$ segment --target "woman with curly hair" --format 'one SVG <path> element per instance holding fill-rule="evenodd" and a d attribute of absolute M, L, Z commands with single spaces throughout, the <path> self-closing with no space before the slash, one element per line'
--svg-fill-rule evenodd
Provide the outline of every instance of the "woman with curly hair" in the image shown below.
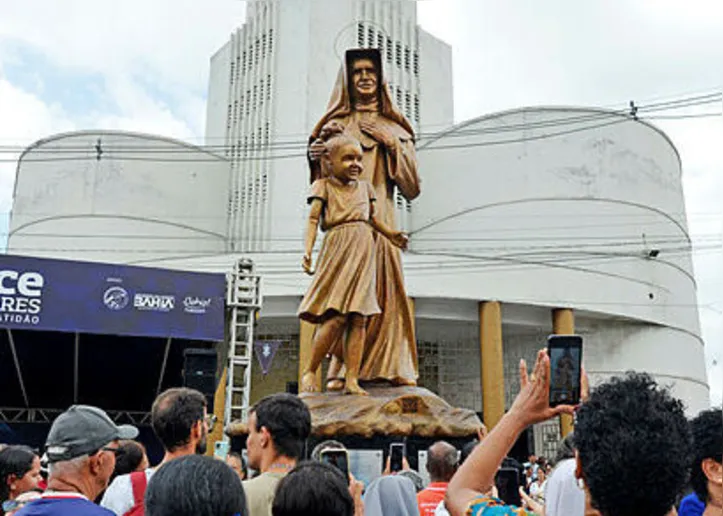
<path fill-rule="evenodd" d="M 629 516 L 640 515 L 661 516 L 668 513 L 686 484 L 691 456 L 691 437 L 682 402 L 672 397 L 667 389 L 659 387 L 649 375 L 641 373 L 629 373 L 621 378 L 615 378 L 597 388 L 579 411 L 575 432 L 575 442 L 578 452 L 577 477 L 584 487 L 588 502 L 604 516 Z"/>
<path fill-rule="evenodd" d="M 40 458 L 30 448 L 23 446 L 8 446 L 0 451 L 0 503 L 2 503 L 1 515 L 13 508 L 12 503 L 21 494 L 37 489 L 41 476 L 41 467 Z"/>
<path fill-rule="evenodd" d="M 666 389 L 660 388 L 648 374 L 628 373 L 624 377 L 612 379 L 598 387 L 579 409 L 575 431 L 575 442 L 577 449 L 575 474 L 586 499 L 586 514 L 598 513 L 602 516 L 664 516 L 672 510 L 677 496 L 685 486 L 691 457 L 691 435 L 681 402 L 673 398 Z M 575 410 L 570 406 L 549 407 L 550 362 L 545 350 L 538 352 L 534 373 L 529 379 L 524 361 L 520 365 L 521 390 L 509 412 L 505 415 L 450 482 L 447 493 L 447 505 L 455 515 L 485 516 L 528 513 L 520 509 L 505 506 L 499 501 L 482 495 L 493 482 L 495 471 L 526 426 Z"/>

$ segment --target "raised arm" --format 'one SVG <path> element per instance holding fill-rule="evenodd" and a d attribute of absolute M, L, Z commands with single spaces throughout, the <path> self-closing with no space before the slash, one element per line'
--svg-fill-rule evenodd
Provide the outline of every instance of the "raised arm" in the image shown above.
<path fill-rule="evenodd" d="M 562 413 L 573 413 L 575 407 L 563 405 L 553 408 L 549 406 L 550 361 L 546 351 L 542 350 L 538 354 L 532 378 L 528 377 L 525 361 L 520 362 L 520 380 L 521 390 L 510 409 L 458 470 L 448 486 L 445 503 L 452 515 L 463 515 L 471 502 L 483 496 L 494 483 L 494 477 L 502 461 L 507 455 L 520 435 L 529 425 L 549 419 Z"/>
<path fill-rule="evenodd" d="M 323 200 L 316 198 L 311 201 L 310 211 L 306 229 L 305 242 L 305 250 L 302 262 L 302 267 L 307 274 L 313 275 L 312 262 L 311 256 L 316 239 L 319 224 L 321 217 L 323 206 Z"/>

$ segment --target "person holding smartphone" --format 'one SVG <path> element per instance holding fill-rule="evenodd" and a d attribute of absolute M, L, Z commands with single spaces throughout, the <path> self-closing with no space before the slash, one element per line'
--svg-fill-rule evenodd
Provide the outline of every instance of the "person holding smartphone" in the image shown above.
<path fill-rule="evenodd" d="M 674 511 L 675 499 L 686 483 L 691 437 L 681 402 L 673 397 L 647 374 L 631 372 L 600 385 L 580 408 L 575 429 L 575 440 L 577 447 L 575 475 L 585 493 L 587 511 L 597 510 L 605 516 L 664 516 Z M 529 377 L 523 360 L 520 364 L 521 390 L 510 409 L 453 478 L 448 488 L 446 502 L 452 514 L 463 514 L 471 516 L 526 515 L 526 510 L 504 505 L 501 501 L 482 495 L 487 487 L 492 484 L 497 467 L 527 426 L 567 413 L 572 414 L 576 408 L 571 405 L 550 406 L 550 359 L 545 349 L 538 353 L 533 375 Z"/>
<path fill-rule="evenodd" d="M 513 506 L 507 506 L 501 500 L 484 495 L 494 483 L 498 468 L 520 435 L 528 426 L 566 413 L 571 415 L 576 407 L 572 405 L 560 405 L 550 408 L 550 359 L 546 349 L 537 353 L 537 359 L 531 378 L 528 373 L 525 361 L 521 359 L 519 369 L 521 389 L 510 409 L 460 468 L 449 484 L 445 501 L 452 514 L 468 514 L 472 516 L 505 515 L 527 515 L 526 510 Z"/>

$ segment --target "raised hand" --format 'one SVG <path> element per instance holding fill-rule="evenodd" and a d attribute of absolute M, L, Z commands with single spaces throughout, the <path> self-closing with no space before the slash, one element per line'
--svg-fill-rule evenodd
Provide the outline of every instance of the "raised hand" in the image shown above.
<path fill-rule="evenodd" d="M 546 350 L 539 350 L 532 376 L 528 376 L 527 366 L 524 360 L 520 361 L 519 369 L 521 390 L 510 409 L 510 413 L 515 413 L 528 425 L 544 421 L 563 413 L 573 414 L 576 406 L 568 405 L 562 405 L 552 408 L 549 403 L 550 373 L 550 360 Z"/>
<path fill-rule="evenodd" d="M 354 516 L 364 516 L 364 508 L 362 495 L 364 490 L 364 484 L 361 482 L 356 480 L 350 472 L 349 477 L 349 490 L 351 495 L 354 502 Z"/>
<path fill-rule="evenodd" d="M 360 121 L 359 126 L 360 130 L 387 148 L 393 148 L 396 144 L 396 140 L 390 132 L 378 125 L 374 123 L 366 121 Z"/>
<path fill-rule="evenodd" d="M 318 161 L 326 152 L 326 148 L 325 144 L 321 139 L 317 139 L 309 146 L 308 153 L 309 157 L 311 161 Z"/>

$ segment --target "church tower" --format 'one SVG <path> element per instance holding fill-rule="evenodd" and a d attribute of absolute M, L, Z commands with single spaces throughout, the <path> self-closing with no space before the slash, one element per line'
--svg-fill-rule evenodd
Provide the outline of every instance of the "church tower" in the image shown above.
<path fill-rule="evenodd" d="M 206 144 L 224 149 L 231 162 L 227 231 L 234 250 L 245 252 L 280 252 L 298 250 L 305 216 L 304 193 L 308 187 L 308 173 L 305 154 L 309 132 L 324 110 L 347 48 L 372 47 L 382 51 L 384 75 L 389 82 L 397 105 L 412 122 L 418 133 L 436 132 L 451 125 L 453 118 L 451 47 L 418 27 L 415 2 L 403 0 L 258 0 L 248 2 L 246 22 L 212 58 L 207 109 Z M 397 200 L 399 227 L 407 227 L 414 210 L 400 195 Z"/>

